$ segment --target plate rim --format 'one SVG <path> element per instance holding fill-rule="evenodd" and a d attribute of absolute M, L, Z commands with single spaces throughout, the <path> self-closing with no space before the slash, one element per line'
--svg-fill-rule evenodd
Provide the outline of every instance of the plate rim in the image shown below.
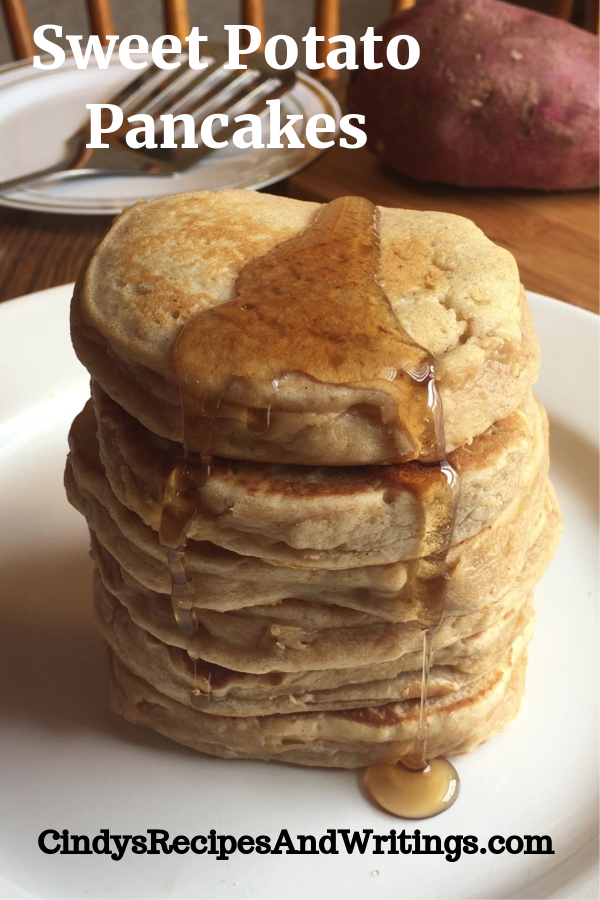
<path fill-rule="evenodd" d="M 509 895 L 516 898 L 528 896 L 545 897 L 593 897 L 598 884 L 597 866 L 592 850 L 597 844 L 597 830 L 580 849 L 582 857 L 589 843 L 593 848 L 582 861 L 582 867 L 564 881 L 560 876 L 573 862 L 573 856 L 564 860 L 557 866 L 531 881 L 524 879 L 518 890 Z M 22 316 L 27 316 L 27 307 L 39 303 L 64 305 L 68 304 L 74 283 L 67 283 L 27 294 L 0 303 L 0 321 L 8 314 L 15 315 L 17 322 Z M 527 291 L 528 299 L 535 298 L 535 302 L 539 302 L 562 314 L 566 313 L 579 319 L 581 323 L 594 328 L 596 335 L 600 337 L 600 317 L 593 312 L 536 292 Z M 0 875 L 0 896 L 13 896 L 30 897 L 34 896 L 19 885 L 10 882 Z M 11 326 L 0 331 L 0 345 L 10 339 Z M 574 888 L 576 893 L 567 893 Z"/>
<path fill-rule="evenodd" d="M 27 190 L 18 188 L 4 192 L 0 191 L 0 206 L 34 212 L 68 215 L 97 215 L 116 216 L 143 198 L 138 198 L 121 207 L 115 205 L 109 208 L 94 200 L 89 200 L 90 206 L 78 205 L 76 201 L 62 205 L 31 198 Z M 75 72 L 80 70 L 58 68 L 50 70 L 33 68 L 31 59 L 13 61 L 0 66 L 0 94 L 16 85 L 33 81 L 37 78 L 71 71 Z M 342 115 L 341 106 L 334 94 L 324 85 L 303 71 L 296 70 L 297 80 L 317 98 L 322 108 L 322 114 L 332 115 L 336 123 L 336 131 L 334 137 L 338 137 Z M 237 189 L 260 190 L 289 178 L 318 160 L 330 148 L 318 148 L 310 146 L 309 160 L 300 160 L 286 168 L 284 173 L 266 177 Z M 7 84 L 2 83 L 4 75 L 26 68 L 31 69 L 19 78 L 9 80 Z M 119 59 L 113 56 L 108 66 L 116 68 L 121 66 Z M 72 52 L 66 52 L 66 59 L 71 63 L 75 61 Z M 53 58 L 48 54 L 41 54 L 41 60 Z"/>

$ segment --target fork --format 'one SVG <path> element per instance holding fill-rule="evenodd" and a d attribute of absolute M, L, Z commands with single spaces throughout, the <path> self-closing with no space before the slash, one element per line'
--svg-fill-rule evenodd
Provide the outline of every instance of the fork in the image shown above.
<path fill-rule="evenodd" d="M 220 141 L 228 139 L 241 125 L 232 121 L 238 114 L 260 114 L 267 110 L 267 101 L 278 99 L 291 90 L 296 82 L 294 70 L 276 71 L 270 68 L 260 52 L 247 55 L 247 69 L 230 71 L 224 68 L 228 58 L 225 45 L 206 43 L 202 59 L 208 66 L 199 71 L 190 68 L 187 53 L 164 55 L 169 62 L 178 61 L 181 65 L 176 69 L 165 70 L 152 65 L 111 99 L 109 103 L 121 107 L 124 117 L 145 112 L 153 117 L 158 141 L 163 125 L 159 115 L 170 113 L 176 116 L 186 113 L 193 117 L 196 128 L 196 143 L 200 140 L 199 130 L 204 119 L 211 114 L 221 113 L 228 116 L 228 124 L 214 129 L 213 138 Z M 89 137 L 89 122 L 67 140 L 67 155 L 58 164 L 0 183 L 0 192 L 26 183 L 98 175 L 177 175 L 195 164 L 213 150 L 200 142 L 198 148 L 130 148 L 125 141 L 126 130 L 122 129 L 102 136 L 110 147 L 95 149 L 85 147 Z M 175 141 L 183 129 L 183 122 L 175 124 Z"/>

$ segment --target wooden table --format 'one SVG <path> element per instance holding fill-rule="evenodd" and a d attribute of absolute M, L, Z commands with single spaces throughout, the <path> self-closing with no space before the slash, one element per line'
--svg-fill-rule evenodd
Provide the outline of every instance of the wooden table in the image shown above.
<path fill-rule="evenodd" d="M 515 255 L 526 287 L 598 313 L 598 197 L 595 191 L 560 194 L 542 194 L 533 192 L 469 190 L 411 182 L 380 166 L 367 151 L 333 148 L 311 166 L 273 190 L 301 199 L 327 201 L 344 194 L 362 194 L 380 205 L 445 211 L 467 216 L 475 221 L 492 240 L 506 247 Z M 110 226 L 111 218 L 106 216 L 70 216 L 30 213 L 0 208 L 0 301 L 74 280 L 87 256 Z"/>

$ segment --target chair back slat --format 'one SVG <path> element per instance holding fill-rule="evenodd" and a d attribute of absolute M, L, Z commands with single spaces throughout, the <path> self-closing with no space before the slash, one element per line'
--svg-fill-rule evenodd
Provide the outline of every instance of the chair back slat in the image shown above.
<path fill-rule="evenodd" d="M 261 33 L 262 38 L 259 50 L 263 51 L 265 43 L 265 28 L 264 7 L 263 0 L 242 0 L 241 9 L 241 20 L 243 25 L 252 26 L 257 27 Z"/>
<path fill-rule="evenodd" d="M 164 21 L 165 33 L 176 36 L 183 44 L 190 31 L 190 24 L 187 0 L 163 0 Z"/>
<path fill-rule="evenodd" d="M 318 79 L 328 81 L 336 79 L 340 73 L 327 65 L 327 55 L 330 48 L 326 42 L 340 32 L 340 0 L 315 0 L 315 23 L 317 34 L 325 36 L 325 41 L 317 43 L 317 61 L 324 63 L 324 67 L 314 73 Z M 29 58 L 37 54 L 24 0 L 0 0 L 6 22 L 8 34 L 15 58 L 19 60 Z M 191 29 L 187 0 L 162 0 L 165 33 L 174 35 L 184 42 Z M 86 0 L 91 33 L 99 35 L 103 44 L 108 44 L 107 36 L 116 33 L 109 0 Z M 264 49 L 266 38 L 264 6 L 264 0 L 241 0 L 241 24 L 256 26 L 260 30 L 262 38 L 260 50 Z M 566 21 L 572 21 L 576 0 L 551 0 L 551 14 Z M 585 0 L 585 28 L 599 34 L 599 11 L 598 0 Z M 391 0 L 391 14 L 414 8 L 418 0 Z"/>
<path fill-rule="evenodd" d="M 117 34 L 110 6 L 110 0 L 87 0 L 88 15 L 90 24 L 90 33 L 99 36 L 102 44 L 104 45 L 108 44 L 108 36 Z"/>
<path fill-rule="evenodd" d="M 15 58 L 19 60 L 32 57 L 36 54 L 36 50 L 28 17 L 23 0 L 1 0 L 9 36 Z"/>
<path fill-rule="evenodd" d="M 574 0 L 553 0 L 551 14 L 566 21 L 570 21 L 573 12 L 574 4 Z"/>
<path fill-rule="evenodd" d="M 316 0 L 315 7 L 315 23 L 317 35 L 324 36 L 325 40 L 317 42 L 317 61 L 325 64 L 324 68 L 317 69 L 313 75 L 320 80 L 325 81 L 337 79 L 339 72 L 327 65 L 327 55 L 331 48 L 326 42 L 340 33 L 340 5 L 339 0 Z"/>

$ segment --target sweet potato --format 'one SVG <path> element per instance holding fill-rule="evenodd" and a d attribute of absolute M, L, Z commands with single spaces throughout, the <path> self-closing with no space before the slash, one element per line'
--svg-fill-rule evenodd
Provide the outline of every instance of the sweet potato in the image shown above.
<path fill-rule="evenodd" d="M 465 186 L 534 188 L 545 190 L 583 189 L 599 185 L 598 128 L 598 38 L 561 20 L 495 0 L 425 0 L 412 9 L 392 17 L 376 30 L 382 37 L 374 58 L 385 65 L 381 69 L 367 70 L 362 63 L 351 81 L 348 98 L 349 112 L 365 114 L 369 146 L 380 158 L 402 173 L 417 179 Z M 393 69 L 386 59 L 385 46 L 397 34 L 413 35 L 420 44 L 421 56 L 414 69 Z"/>

